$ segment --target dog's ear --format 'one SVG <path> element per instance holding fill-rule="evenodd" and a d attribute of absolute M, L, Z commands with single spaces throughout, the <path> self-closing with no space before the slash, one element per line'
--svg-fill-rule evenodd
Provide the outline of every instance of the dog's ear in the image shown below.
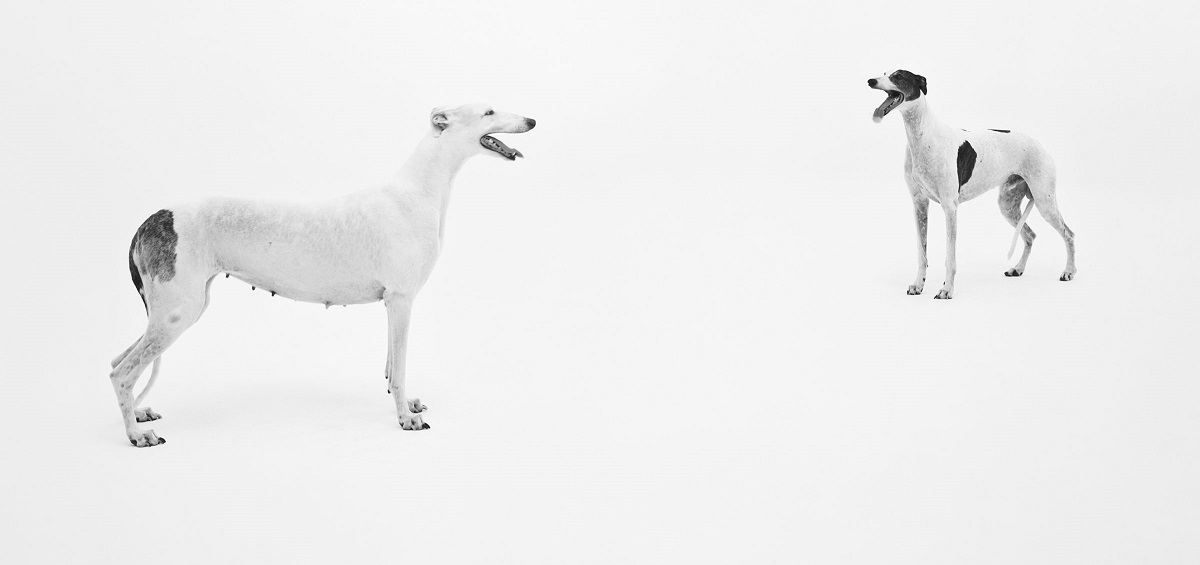
<path fill-rule="evenodd" d="M 918 86 L 922 94 L 927 94 L 927 85 L 925 77 L 918 75 L 914 75 Z"/>
<path fill-rule="evenodd" d="M 434 134 L 436 138 L 449 124 L 449 120 L 447 115 L 447 111 L 441 108 L 435 108 L 431 111 L 430 122 L 435 131 Z"/>

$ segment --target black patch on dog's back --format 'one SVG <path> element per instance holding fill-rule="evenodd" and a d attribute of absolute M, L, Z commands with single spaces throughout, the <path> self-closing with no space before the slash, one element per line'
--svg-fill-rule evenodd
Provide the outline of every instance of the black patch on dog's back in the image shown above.
<path fill-rule="evenodd" d="M 146 306 L 143 285 L 142 273 L 153 279 L 165 281 L 172 280 L 175 274 L 176 248 L 179 239 L 173 225 L 173 213 L 169 210 L 163 209 L 148 217 L 136 232 L 131 242 L 128 259 L 132 280 Z M 134 254 L 136 249 L 138 259 L 135 263 Z"/>
<path fill-rule="evenodd" d="M 958 150 L 957 159 L 957 169 L 959 184 L 959 191 L 967 183 L 971 176 L 976 162 L 977 154 L 968 141 L 964 141 Z"/>
<path fill-rule="evenodd" d="M 1002 133 L 1010 133 L 1011 130 L 991 129 L 989 130 L 992 131 Z"/>

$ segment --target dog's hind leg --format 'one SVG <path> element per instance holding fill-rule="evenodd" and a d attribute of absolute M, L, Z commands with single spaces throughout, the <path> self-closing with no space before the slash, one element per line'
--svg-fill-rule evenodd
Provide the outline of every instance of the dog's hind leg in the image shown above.
<path fill-rule="evenodd" d="M 999 205 L 1001 213 L 1014 228 L 1020 224 L 1022 216 L 1020 206 L 1024 197 L 1028 196 L 1032 199 L 1027 183 L 1020 176 L 1013 175 L 999 189 Z M 1004 276 L 1013 277 L 1020 277 L 1024 271 L 1031 252 L 1032 245 L 1036 235 L 1026 222 L 1021 227 L 1020 237 L 1024 240 L 1024 249 L 1021 257 L 1015 266 L 1006 271 Z"/>
<path fill-rule="evenodd" d="M 120 362 L 124 360 L 127 355 L 138 345 L 142 338 L 141 337 L 132 344 L 110 362 L 110 367 L 115 368 Z"/>
<path fill-rule="evenodd" d="M 1051 201 L 1044 207 L 1041 202 L 1036 203 L 1038 210 L 1046 221 L 1057 230 L 1063 239 L 1066 246 L 1067 256 L 1067 261 L 1063 272 L 1059 279 L 1062 281 L 1069 281 L 1073 279 L 1076 273 L 1075 258 L 1075 244 L 1074 239 L 1075 235 L 1071 229 L 1066 225 L 1058 210 L 1055 202 Z"/>
<path fill-rule="evenodd" d="M 151 375 L 145 386 L 134 402 L 134 407 L 139 406 L 157 379 L 160 370 L 161 362 L 161 355 L 154 359 Z M 138 422 L 145 422 L 159 419 L 163 416 L 154 412 L 148 407 L 144 409 L 135 409 L 134 413 L 135 417 Z M 115 369 L 143 339 L 139 337 L 139 340 L 135 342 L 119 355 L 111 361 L 111 367 Z"/>
<path fill-rule="evenodd" d="M 163 351 L 170 340 L 168 336 L 156 328 L 147 333 L 110 374 L 110 380 L 116 394 L 127 436 L 131 444 L 140 447 L 154 446 L 165 443 L 165 439 L 158 437 L 153 430 L 143 431 L 138 429 L 132 390 L 141 373 Z"/>
<path fill-rule="evenodd" d="M 157 377 L 159 372 L 161 355 L 153 361 L 153 367 L 151 376 L 142 392 L 132 404 L 135 406 L 139 405 L 153 384 Z M 134 413 L 136 421 L 143 422 L 161 419 L 160 415 L 147 408 L 148 409 L 136 409 Z M 111 362 L 111 367 L 114 369 L 129 356 L 130 352 L 141 343 L 145 336 L 141 337 L 115 358 Z"/>
<path fill-rule="evenodd" d="M 110 373 L 110 380 L 117 398 L 129 442 L 138 447 L 149 447 L 165 443 L 165 439 L 158 437 L 153 430 L 143 431 L 138 428 L 137 422 L 157 419 L 158 415 L 148 408 L 139 411 L 132 393 L 137 380 L 147 367 L 152 364 L 158 366 L 158 359 L 169 346 L 188 328 L 197 321 L 204 308 L 206 297 L 202 284 L 181 276 L 170 282 L 147 284 L 145 289 L 148 303 L 148 323 L 146 332 Z M 151 382 L 138 399 L 144 396 Z"/>
<path fill-rule="evenodd" d="M 1052 175 L 1042 180 L 1031 179 L 1029 183 L 1031 194 L 1038 210 L 1042 216 L 1060 235 L 1063 239 L 1066 247 L 1067 259 L 1063 273 L 1060 277 L 1060 281 L 1071 281 L 1076 274 L 1074 233 L 1065 223 L 1058 209 L 1056 199 L 1055 180 Z"/>
<path fill-rule="evenodd" d="M 147 395 L 157 380 L 160 370 L 162 359 L 161 354 L 154 359 L 151 371 L 151 375 L 142 391 L 136 398 L 134 402 L 134 406 L 140 406 Z M 145 408 L 135 408 L 134 414 L 137 422 L 146 422 L 161 419 L 161 415 L 153 411 L 149 406 Z"/>
<path fill-rule="evenodd" d="M 929 199 L 914 193 L 913 198 L 914 215 L 916 224 L 918 249 L 917 258 L 917 275 L 913 284 L 908 287 L 907 295 L 918 295 L 922 293 L 926 277 L 928 263 L 927 252 L 928 214 Z"/>

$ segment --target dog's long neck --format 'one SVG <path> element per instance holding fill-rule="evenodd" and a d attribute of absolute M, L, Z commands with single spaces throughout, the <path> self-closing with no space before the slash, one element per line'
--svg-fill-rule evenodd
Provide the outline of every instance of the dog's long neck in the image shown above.
<path fill-rule="evenodd" d="M 399 184 L 401 189 L 415 192 L 435 203 L 441 212 L 441 220 L 444 221 L 450 197 L 451 190 L 455 177 L 470 154 L 455 150 L 452 144 L 443 142 L 431 132 L 424 137 L 412 154 L 403 164 L 399 173 Z"/>
<path fill-rule="evenodd" d="M 919 147 L 922 139 L 933 131 L 940 123 L 930 110 L 925 96 L 921 96 L 909 106 L 901 110 L 905 125 L 909 146 L 914 148 Z"/>

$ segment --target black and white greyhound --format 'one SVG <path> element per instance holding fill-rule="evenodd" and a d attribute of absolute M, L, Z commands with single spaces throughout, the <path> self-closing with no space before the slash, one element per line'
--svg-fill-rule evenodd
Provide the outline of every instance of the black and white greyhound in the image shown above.
<path fill-rule="evenodd" d="M 1067 261 L 1059 280 L 1070 281 L 1076 273 L 1074 235 L 1064 222 L 1056 202 L 1056 168 L 1048 152 L 1030 136 L 1006 130 L 966 131 L 946 125 L 937 119 L 928 108 L 926 78 L 902 69 L 868 80 L 869 87 L 887 92 L 887 99 L 874 111 L 873 119 L 877 124 L 891 111 L 899 109 L 904 120 L 907 138 L 905 178 L 913 202 L 918 236 L 918 267 L 916 281 L 907 288 L 910 296 L 923 292 L 928 262 L 926 251 L 929 200 L 940 203 L 945 214 L 947 237 L 945 283 L 935 298 L 948 299 L 953 297 L 956 269 L 957 206 L 999 186 L 999 204 L 1002 214 L 1016 229 L 1009 252 L 1011 257 L 1018 235 L 1025 241 L 1024 251 L 1017 264 L 1005 272 L 1006 276 L 1020 276 L 1024 272 L 1035 235 L 1025 222 L 1035 204 L 1045 220 L 1060 233 L 1066 243 Z M 1019 208 L 1024 197 L 1032 199 L 1023 212 Z"/>

